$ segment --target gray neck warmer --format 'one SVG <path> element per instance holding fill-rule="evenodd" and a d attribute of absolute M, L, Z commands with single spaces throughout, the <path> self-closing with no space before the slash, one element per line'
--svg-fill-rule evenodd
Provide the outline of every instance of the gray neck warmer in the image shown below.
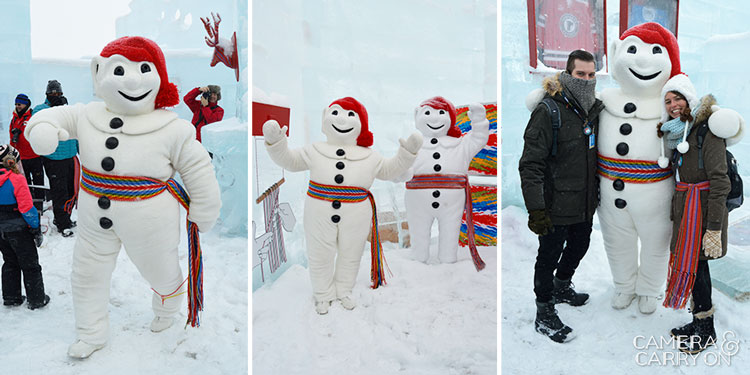
<path fill-rule="evenodd" d="M 567 90 L 567 93 L 571 94 L 578 103 L 587 113 L 592 107 L 596 99 L 595 94 L 596 79 L 588 80 L 573 77 L 567 72 L 563 71 L 560 75 L 560 80 L 563 86 L 563 88 Z"/>

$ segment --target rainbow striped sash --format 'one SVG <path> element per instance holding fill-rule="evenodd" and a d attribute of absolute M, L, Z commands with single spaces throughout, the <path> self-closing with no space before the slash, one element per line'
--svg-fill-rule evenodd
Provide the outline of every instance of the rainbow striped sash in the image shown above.
<path fill-rule="evenodd" d="M 475 237 L 473 219 L 473 209 L 471 196 L 471 192 L 467 175 L 443 174 L 424 174 L 422 175 L 415 175 L 411 180 L 406 182 L 406 189 L 463 189 L 466 194 L 464 211 L 466 212 L 467 236 L 467 240 L 472 258 L 475 268 L 479 271 L 486 267 L 478 252 L 475 243 Z"/>
<path fill-rule="evenodd" d="M 634 160 L 610 158 L 606 157 L 598 153 L 598 173 L 599 175 L 612 180 L 620 179 L 624 182 L 633 183 L 651 183 L 661 181 L 669 178 L 673 175 L 672 168 L 661 168 L 656 162 L 652 161 Z"/>
<path fill-rule="evenodd" d="M 307 195 L 313 198 L 326 201 L 338 201 L 344 203 L 352 203 L 361 202 L 367 199 L 370 201 L 373 213 L 372 218 L 371 260 L 371 278 L 372 284 L 371 288 L 375 289 L 382 285 L 386 285 L 384 270 L 387 266 L 381 244 L 378 231 L 377 214 L 374 197 L 369 190 L 363 188 L 352 186 L 337 186 L 320 184 L 310 180 Z"/>
<path fill-rule="evenodd" d="M 678 309 L 684 308 L 693 288 L 697 266 L 700 255 L 702 235 L 702 210 L 700 198 L 700 191 L 709 191 L 709 181 L 691 184 L 677 181 L 675 190 L 687 192 L 681 221 L 674 251 L 671 253 L 666 293 L 663 306 Z"/>
<path fill-rule="evenodd" d="M 189 212 L 190 199 L 186 191 L 172 177 L 166 182 L 147 177 L 116 176 L 97 173 L 82 167 L 80 188 L 91 195 L 97 197 L 106 197 L 111 200 L 122 201 L 138 201 L 154 197 L 166 191 L 173 195 L 184 208 Z M 188 220 L 187 227 L 189 251 L 188 302 L 188 322 L 192 327 L 200 326 L 199 311 L 203 311 L 202 255 L 200 245 L 198 228 L 196 224 Z"/>

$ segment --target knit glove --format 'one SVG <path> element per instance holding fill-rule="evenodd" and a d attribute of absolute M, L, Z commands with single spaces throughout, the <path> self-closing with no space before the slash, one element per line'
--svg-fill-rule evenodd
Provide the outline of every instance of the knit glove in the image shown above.
<path fill-rule="evenodd" d="M 263 133 L 264 139 L 266 144 L 271 145 L 276 143 L 286 136 L 287 126 L 281 127 L 279 123 L 275 120 L 269 120 L 264 123 L 263 128 Z"/>
<path fill-rule="evenodd" d="M 545 210 L 533 210 L 529 212 L 529 217 L 528 226 L 531 231 L 540 236 L 546 235 L 550 232 L 553 227 L 550 217 L 546 214 Z"/>
<path fill-rule="evenodd" d="M 718 258 L 722 253 L 721 230 L 707 230 L 703 237 L 703 248 L 706 256 L 710 258 Z"/>
<path fill-rule="evenodd" d="M 41 228 L 30 228 L 30 232 L 34 237 L 34 241 L 37 248 L 41 246 L 43 242 L 43 235 L 40 229 Z"/>

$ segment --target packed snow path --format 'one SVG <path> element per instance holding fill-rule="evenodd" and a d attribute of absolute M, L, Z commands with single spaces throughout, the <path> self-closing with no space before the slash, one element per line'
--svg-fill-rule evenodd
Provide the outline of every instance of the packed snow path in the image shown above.
<path fill-rule="evenodd" d="M 54 228 L 46 230 L 45 242 L 38 252 L 47 293 L 51 298 L 49 305 L 33 312 L 24 306 L 12 307 L 0 306 L 0 360 L 3 374 L 109 374 L 244 374 L 248 372 L 247 285 L 247 238 L 222 238 L 218 225 L 213 231 L 201 236 L 204 273 L 204 310 L 200 317 L 201 326 L 197 328 L 185 327 L 187 309 L 185 300 L 174 325 L 162 333 L 153 333 L 148 329 L 153 316 L 151 308 L 151 289 L 121 248 L 112 279 L 109 309 L 110 325 L 110 340 L 105 348 L 93 353 L 90 358 L 83 360 L 70 359 L 67 355 L 67 348 L 75 339 L 75 326 L 70 279 L 73 247 L 76 237 L 63 238 Z M 187 277 L 187 239 L 183 228 L 180 243 L 180 262 Z M 41 223 L 50 226 L 52 219 L 52 211 L 46 211 Z M 78 216 L 74 210 L 73 221 Z M 186 220 L 183 210 L 181 220 Z"/>
<path fill-rule="evenodd" d="M 353 293 L 358 305 L 352 312 L 346 310 L 335 300 L 326 316 L 315 314 L 309 275 L 306 268 L 295 264 L 272 284 L 264 286 L 253 293 L 253 374 L 358 374 L 362 375 L 377 374 L 497 374 L 497 301 L 496 297 L 497 247 L 480 247 L 479 252 L 488 266 L 480 272 L 475 271 L 467 248 L 459 247 L 457 264 L 436 264 L 436 243 L 433 243 L 430 264 L 424 264 L 410 259 L 409 249 L 386 248 L 385 255 L 393 276 L 386 275 L 387 285 L 374 290 L 369 288 L 370 269 L 369 250 L 365 251 Z"/>
<path fill-rule="evenodd" d="M 576 291 L 590 293 L 590 302 L 583 306 L 575 308 L 565 304 L 556 305 L 561 321 L 575 330 L 576 338 L 566 344 L 557 344 L 534 330 L 535 310 L 533 284 L 534 265 L 538 246 L 537 236 L 527 229 L 527 210 L 514 206 L 502 209 L 502 307 L 501 330 L 502 372 L 509 374 L 604 374 L 611 375 L 656 374 L 746 374 L 750 363 L 750 325 L 746 324 L 750 312 L 750 303 L 733 300 L 714 288 L 711 297 L 716 308 L 715 321 L 718 344 L 693 357 L 680 352 L 669 341 L 669 329 L 691 322 L 691 315 L 685 310 L 676 311 L 659 306 L 654 314 L 644 315 L 638 311 L 637 298 L 627 309 L 615 310 L 610 305 L 614 289 L 597 217 L 595 216 L 590 248 L 573 277 Z M 738 342 L 738 347 L 729 341 Z"/>

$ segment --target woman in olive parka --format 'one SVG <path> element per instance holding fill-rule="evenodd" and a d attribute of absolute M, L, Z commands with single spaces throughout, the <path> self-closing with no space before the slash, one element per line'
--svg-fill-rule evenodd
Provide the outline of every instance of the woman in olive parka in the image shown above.
<path fill-rule="evenodd" d="M 726 255 L 727 245 L 728 212 L 726 203 L 731 184 L 727 174 L 726 140 L 715 135 L 708 121 L 717 100 L 710 94 L 698 100 L 691 82 L 686 76 L 681 74 L 670 79 L 663 88 L 664 108 L 658 131 L 666 148 L 674 151 L 671 159 L 677 180 L 671 208 L 673 227 L 670 249 L 671 253 L 664 306 L 679 309 L 685 307 L 688 298 L 692 297 L 690 309 L 693 315 L 692 322 L 671 330 L 671 335 L 678 340 L 680 351 L 695 354 L 715 343 L 716 333 L 713 322 L 714 307 L 711 300 L 711 283 L 708 261 Z"/>

